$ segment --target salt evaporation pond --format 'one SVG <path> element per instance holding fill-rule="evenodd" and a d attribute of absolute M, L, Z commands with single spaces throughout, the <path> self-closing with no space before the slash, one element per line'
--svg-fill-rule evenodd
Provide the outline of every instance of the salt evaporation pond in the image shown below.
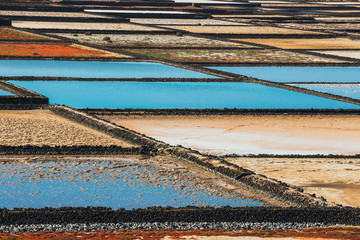
<path fill-rule="evenodd" d="M 298 84 L 294 86 L 296 86 L 309 89 L 321 92 L 329 93 L 333 94 L 352 98 L 356 99 L 360 99 L 360 84 Z"/>
<path fill-rule="evenodd" d="M 96 78 L 216 78 L 213 76 L 188 70 L 165 65 L 157 63 L 141 62 L 106 62 L 84 61 L 65 61 L 31 60 L 0 60 L 0 72 L 1 76 L 26 76 L 51 77 Z"/>
<path fill-rule="evenodd" d="M 14 96 L 14 94 L 4 91 L 0 89 L 0 96 Z"/>
<path fill-rule="evenodd" d="M 62 104 L 76 108 L 147 108 L 151 109 L 164 108 L 190 108 L 194 109 L 199 108 L 230 108 L 253 109 L 307 109 L 311 108 L 330 109 L 349 109 L 360 108 L 356 105 L 324 98 L 256 84 L 252 83 L 222 82 L 193 82 L 189 83 L 183 82 L 137 82 L 91 81 L 8 81 L 14 84 L 36 92 L 48 97 L 51 104 Z"/>
<path fill-rule="evenodd" d="M 11 209 L 19 207 L 33 208 L 69 206 L 74 207 L 97 206 L 110 207 L 114 209 L 123 208 L 127 209 L 142 208 L 153 206 L 162 206 L 183 207 L 188 205 L 199 206 L 262 206 L 262 203 L 242 198 L 237 194 L 225 191 L 219 187 L 208 185 L 200 182 L 194 174 L 168 167 L 166 169 L 142 163 L 138 160 L 124 159 L 118 159 L 114 161 L 31 161 L 27 160 L 0 162 L 0 208 L 6 208 Z"/>
<path fill-rule="evenodd" d="M 360 67 L 306 67 L 280 66 L 282 67 L 274 66 L 257 66 L 255 67 L 210 67 L 208 68 L 224 71 L 270 81 L 279 82 L 346 82 L 360 82 Z"/>

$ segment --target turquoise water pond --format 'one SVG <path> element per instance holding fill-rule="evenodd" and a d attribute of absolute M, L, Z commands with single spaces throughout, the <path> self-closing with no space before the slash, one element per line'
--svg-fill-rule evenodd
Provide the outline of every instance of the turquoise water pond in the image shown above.
<path fill-rule="evenodd" d="M 298 84 L 294 86 L 297 86 L 317 91 L 322 92 L 324 92 L 338 95 L 352 98 L 356 99 L 360 99 L 360 84 Z"/>
<path fill-rule="evenodd" d="M 225 205 L 234 206 L 262 206 L 262 203 L 243 198 L 239 194 L 227 192 L 215 186 L 199 182 L 196 176 L 180 170 L 158 168 L 132 159 L 122 159 L 114 161 L 41 161 L 34 162 L 30 161 L 22 162 L 15 161 L 0 163 L 0 208 L 12 209 L 18 207 L 35 208 L 68 206 L 75 207 L 97 206 L 110 207 L 114 209 L 123 208 L 127 209 L 142 208 L 153 206 L 162 206 L 183 207 L 188 205 L 199 206 L 221 206 Z"/>
<path fill-rule="evenodd" d="M 59 77 L 97 78 L 216 78 L 213 76 L 188 70 L 165 65 L 157 63 L 139 62 L 116 62 L 72 61 L 23 60 L 0 60 L 0 72 L 1 76 L 36 76 Z"/>
<path fill-rule="evenodd" d="M 209 67 L 209 68 L 233 73 L 275 82 L 360 82 L 360 67 L 292 67 L 283 66 L 281 67 L 273 66 L 267 67 L 258 66 L 254 67 Z"/>
<path fill-rule="evenodd" d="M 10 93 L 0 89 L 0 96 L 14 96 L 14 94 Z"/>
<path fill-rule="evenodd" d="M 181 82 L 137 82 L 91 81 L 8 81 L 14 84 L 28 89 L 49 97 L 51 104 L 62 104 L 76 108 L 147 108 L 151 109 L 164 108 L 232 108 L 255 109 L 274 109 L 278 108 L 283 109 L 307 109 L 311 108 L 332 109 L 336 109 L 340 108 L 347 109 L 360 108 L 360 106 L 347 103 L 324 98 L 261 85 L 252 83 L 244 83 L 228 82 L 224 83 L 214 82 L 193 82 L 189 83 Z"/>

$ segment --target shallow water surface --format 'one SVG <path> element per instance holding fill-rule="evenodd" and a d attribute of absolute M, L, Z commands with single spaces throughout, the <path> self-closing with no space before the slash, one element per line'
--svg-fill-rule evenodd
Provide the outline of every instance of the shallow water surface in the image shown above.
<path fill-rule="evenodd" d="M 64 61 L 30 60 L 0 60 L 0 76 L 36 76 L 59 77 L 99 78 L 214 78 L 216 77 L 197 72 L 156 63 L 142 62 L 112 62 L 78 61 Z"/>
<path fill-rule="evenodd" d="M 0 96 L 14 96 L 14 94 L 8 92 L 0 89 Z"/>
<path fill-rule="evenodd" d="M 333 94 L 352 98 L 356 99 L 360 99 L 360 84 L 297 84 L 294 86 L 298 86 L 304 88 L 321 92 L 324 92 Z"/>
<path fill-rule="evenodd" d="M 252 83 L 220 82 L 165 82 L 123 82 L 103 81 L 99 82 L 89 81 L 10 81 L 11 83 L 28 89 L 49 97 L 51 104 L 64 104 L 71 107 L 78 108 L 147 108 L 151 109 L 164 108 L 232 108 L 255 109 L 307 109 L 311 108 L 332 109 L 342 108 L 346 109 L 359 108 L 359 106 L 347 103 L 324 98 L 256 84 Z"/>
<path fill-rule="evenodd" d="M 114 161 L 30 161 L 26 160 L 5 162 L 0 163 L 0 208 L 14 208 L 19 207 L 36 208 L 69 206 L 74 207 L 97 206 L 110 207 L 114 209 L 123 208 L 127 209 L 138 208 L 143 208 L 156 205 L 161 206 L 183 207 L 189 205 L 202 206 L 209 205 L 220 206 L 224 205 L 237 206 L 258 206 L 263 204 L 258 202 L 242 198 L 238 194 L 228 193 L 215 186 L 210 186 L 200 182 L 196 176 L 175 167 L 160 168 L 137 160 L 125 159 L 118 159 Z"/>
<path fill-rule="evenodd" d="M 292 67 L 284 66 L 280 67 L 274 66 L 267 67 L 257 66 L 255 67 L 209 67 L 209 68 L 233 73 L 247 76 L 275 82 L 360 82 L 360 67 Z"/>

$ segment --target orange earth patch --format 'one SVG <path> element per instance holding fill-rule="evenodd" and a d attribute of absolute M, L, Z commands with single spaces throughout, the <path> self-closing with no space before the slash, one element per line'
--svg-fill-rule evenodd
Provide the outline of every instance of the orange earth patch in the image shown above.
<path fill-rule="evenodd" d="M 228 236 L 232 237 L 251 236 L 265 238 L 276 238 L 295 237 L 302 238 L 343 239 L 360 240 L 360 227 L 329 227 L 327 228 L 315 228 L 292 230 L 286 230 L 282 229 L 274 230 L 241 230 L 237 231 L 223 230 L 160 230 L 156 231 L 150 230 L 123 230 L 118 232 L 108 231 L 75 232 L 59 232 L 11 233 L 13 234 L 5 233 L 0 233 L 0 239 L 9 240 L 56 240 L 70 240 L 74 239 L 81 240 L 89 239 L 98 240 L 103 239 L 112 240 L 123 239 L 121 240 L 129 239 L 160 240 L 166 237 L 173 239 L 180 239 L 186 236 Z"/>
<path fill-rule="evenodd" d="M 33 44 L 9 43 L 0 43 L 0 55 L 5 56 L 35 56 L 54 57 L 109 57 L 114 55 L 106 52 L 88 49 L 73 45 L 69 43 L 55 43 Z"/>
<path fill-rule="evenodd" d="M 43 37 L 27 33 L 10 29 L 6 28 L 0 28 L 0 40 L 50 40 L 47 38 Z"/>

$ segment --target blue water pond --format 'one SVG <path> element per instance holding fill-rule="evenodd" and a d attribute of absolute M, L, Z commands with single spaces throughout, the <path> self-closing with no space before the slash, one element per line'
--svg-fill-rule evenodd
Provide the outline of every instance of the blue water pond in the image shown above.
<path fill-rule="evenodd" d="M 72 61 L 58 61 L 36 60 L 0 60 L 0 72 L 1 76 L 36 76 L 59 77 L 97 78 L 214 78 L 216 77 L 201 73 L 156 63 L 142 62 L 116 62 Z"/>
<path fill-rule="evenodd" d="M 146 164 L 138 163 L 133 159 L 121 159 L 113 161 L 49 161 L 25 162 L 11 161 L 0 163 L 0 208 L 12 209 L 18 207 L 34 208 L 67 206 L 76 207 L 97 206 L 110 207 L 114 209 L 123 208 L 127 209 L 142 208 L 153 206 L 162 206 L 183 207 L 188 205 L 199 206 L 220 206 L 224 205 L 235 206 L 262 206 L 262 203 L 243 198 L 239 194 L 227 192 L 218 187 L 203 183 L 197 180 L 197 176 L 177 169 L 159 168 Z"/>
<path fill-rule="evenodd" d="M 14 96 L 14 94 L 10 93 L 0 89 L 0 96 Z"/>
<path fill-rule="evenodd" d="M 321 92 L 324 92 L 333 94 L 352 98 L 356 99 L 360 99 L 360 84 L 298 84 L 294 86 L 297 86 Z"/>
<path fill-rule="evenodd" d="M 152 109 L 163 108 L 190 108 L 194 109 L 215 108 L 267 109 L 307 109 L 311 108 L 330 109 L 337 109 L 341 108 L 346 109 L 360 108 L 360 106 L 315 96 L 290 91 L 261 85 L 252 83 L 244 83 L 228 82 L 224 83 L 214 82 L 193 82 L 189 83 L 181 82 L 138 82 L 88 81 L 10 81 L 11 83 L 28 89 L 49 97 L 51 104 L 62 104 L 76 108 L 148 108 Z"/>
<path fill-rule="evenodd" d="M 209 68 L 233 73 L 247 76 L 275 82 L 360 82 L 360 67 L 292 67 L 294 66 L 289 67 L 265 66 L 266 67 L 259 66 L 254 67 L 211 67 Z"/>

